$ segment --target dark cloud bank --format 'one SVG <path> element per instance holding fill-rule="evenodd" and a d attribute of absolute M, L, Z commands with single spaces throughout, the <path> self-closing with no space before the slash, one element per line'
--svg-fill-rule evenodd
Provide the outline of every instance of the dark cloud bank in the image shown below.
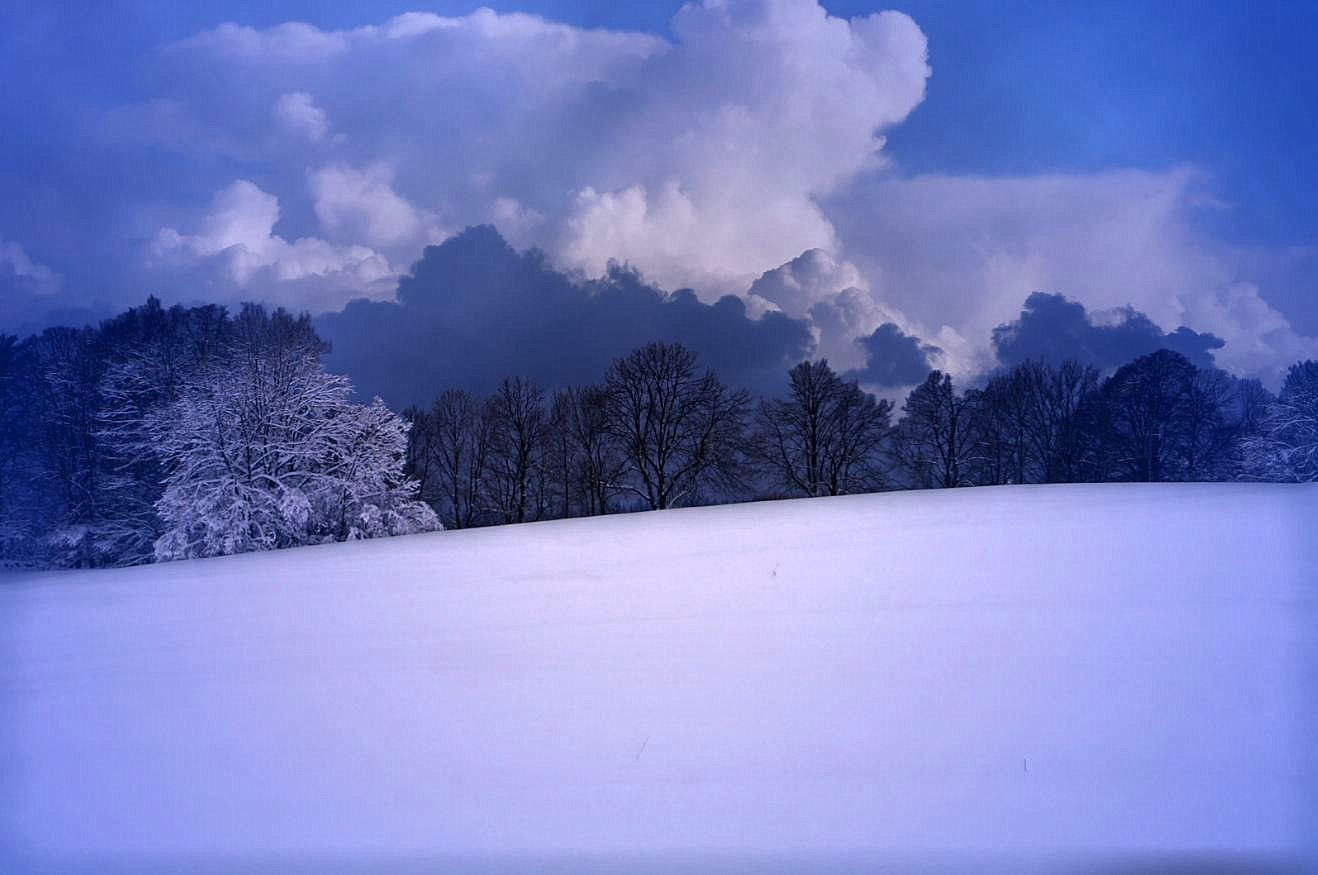
<path fill-rule="evenodd" d="M 472 227 L 439 245 L 427 248 L 411 274 L 400 281 L 397 303 L 355 301 L 339 313 L 321 316 L 316 328 L 333 346 L 327 365 L 352 377 L 361 395 L 378 394 L 394 406 L 429 402 L 441 388 L 489 391 L 505 376 L 526 375 L 549 387 L 599 381 L 612 360 L 651 340 L 678 341 L 693 349 L 729 383 L 758 392 L 779 392 L 787 367 L 809 355 L 814 344 L 807 324 L 776 313 L 751 321 L 740 298 L 728 296 L 711 305 L 701 303 L 690 289 L 669 294 L 647 283 L 634 271 L 615 267 L 602 280 L 580 281 L 550 268 L 539 252 L 516 253 L 491 226 Z"/>
<path fill-rule="evenodd" d="M 864 368 L 848 372 L 845 376 L 864 384 L 888 388 L 909 386 L 921 382 L 934 367 L 934 357 L 942 352 L 938 347 L 922 343 L 919 338 L 906 334 L 894 323 L 885 323 L 877 328 L 871 335 L 856 340 L 866 351 L 866 364 Z"/>
<path fill-rule="evenodd" d="M 1027 299 L 1018 320 L 995 328 L 991 339 L 1002 366 L 1010 367 L 1030 359 L 1041 359 L 1054 362 L 1070 359 L 1107 371 L 1160 349 L 1167 349 L 1180 353 L 1200 368 L 1214 366 L 1212 350 L 1223 347 L 1224 341 L 1209 333 L 1200 333 L 1181 326 L 1168 334 L 1143 314 L 1129 307 L 1119 310 L 1115 321 L 1097 324 L 1082 304 L 1067 300 L 1063 295 L 1034 292 Z"/>
<path fill-rule="evenodd" d="M 599 381 L 612 360 L 651 340 L 678 341 L 690 347 L 729 383 L 761 394 L 780 394 L 786 387 L 786 369 L 815 352 L 809 322 L 775 313 L 751 320 L 741 300 L 730 295 L 712 304 L 701 303 L 690 289 L 665 293 L 632 270 L 616 266 L 602 279 L 584 280 L 551 268 L 539 251 L 517 252 L 491 226 L 478 226 L 429 248 L 399 284 L 397 303 L 360 300 L 316 320 L 317 331 L 333 345 L 328 366 L 351 377 L 362 396 L 379 395 L 395 407 L 427 403 L 443 388 L 461 388 L 488 393 L 504 376 L 528 376 L 548 387 Z M 1072 358 L 1106 371 L 1160 348 L 1176 350 L 1201 367 L 1213 365 L 1212 351 L 1224 344 L 1219 338 L 1181 327 L 1169 333 L 1132 308 L 1119 311 L 1113 320 L 1099 322 L 1080 305 L 1058 294 L 1031 293 L 1018 319 L 994 329 L 992 341 L 1001 365 L 1007 368 L 1028 359 L 1062 360 Z M 888 323 L 856 341 L 866 350 L 867 366 L 844 375 L 871 387 L 894 388 L 917 384 L 936 364 L 940 350 Z"/>
<path fill-rule="evenodd" d="M 751 320 L 741 299 L 729 295 L 712 304 L 703 304 L 689 288 L 670 293 L 646 282 L 637 271 L 615 266 L 601 279 L 588 280 L 551 268 L 540 251 L 516 252 L 492 226 L 478 226 L 429 248 L 398 285 L 397 303 L 359 300 L 314 320 L 319 334 L 333 345 L 327 366 L 351 377 L 361 396 L 379 395 L 395 408 L 428 403 L 444 388 L 489 392 L 506 376 L 528 376 L 547 387 L 597 382 L 614 359 L 651 340 L 679 341 L 693 350 L 728 383 L 757 394 L 776 395 L 786 391 L 788 368 L 817 353 L 810 323 L 828 333 L 828 313 L 815 306 L 808 321 L 773 312 Z M 1118 311 L 1114 318 L 1096 322 L 1083 305 L 1058 294 L 1035 292 L 1028 297 L 1018 319 L 993 330 L 992 342 L 1001 366 L 1009 367 L 1031 358 L 1059 362 L 1069 357 L 1106 371 L 1161 348 L 1177 351 L 1199 366 L 1213 365 L 1212 351 L 1224 345 L 1219 338 L 1182 327 L 1168 333 L 1132 307 Z M 919 383 L 938 362 L 941 350 L 889 323 L 856 340 L 866 353 L 866 365 L 843 375 L 875 389 L 899 389 Z M 29 280 L 0 263 L 0 316 L 5 330 L 23 335 L 49 324 L 81 325 L 100 321 L 108 312 L 41 310 L 50 297 L 28 287 Z"/>

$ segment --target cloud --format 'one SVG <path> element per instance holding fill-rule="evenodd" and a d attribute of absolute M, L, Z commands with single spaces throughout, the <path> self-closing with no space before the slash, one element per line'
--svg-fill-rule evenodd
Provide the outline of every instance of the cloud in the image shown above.
<path fill-rule="evenodd" d="M 512 241 L 524 246 L 530 245 L 529 241 L 537 230 L 545 223 L 546 217 L 538 211 L 523 205 L 514 198 L 498 197 L 494 202 L 485 218 L 499 229 Z"/>
<path fill-rule="evenodd" d="M 1182 327 L 1167 333 L 1143 314 L 1129 307 L 1122 308 L 1097 319 L 1082 304 L 1068 300 L 1064 295 L 1035 292 L 1027 298 L 1017 320 L 994 328 L 992 336 L 997 355 L 1002 365 L 1013 366 L 1031 359 L 1041 359 L 1056 363 L 1069 359 L 1107 371 L 1160 349 L 1168 349 L 1180 353 L 1199 367 L 1214 367 L 1213 351 L 1225 345 L 1220 338 Z"/>
<path fill-rule="evenodd" d="M 504 376 L 526 375 L 550 387 L 599 381 L 612 360 L 651 340 L 679 341 L 694 350 L 729 383 L 767 393 L 783 389 L 788 367 L 810 354 L 813 342 L 806 324 L 777 313 L 751 320 L 741 299 L 729 296 L 707 305 L 688 289 L 669 294 L 648 283 L 635 271 L 615 264 L 600 280 L 581 281 L 549 267 L 539 252 L 517 253 L 491 226 L 473 227 L 437 246 L 430 247 L 398 286 L 398 303 L 357 301 L 338 313 L 325 314 L 317 319 L 317 330 L 332 344 L 329 367 L 351 375 L 362 395 L 379 394 L 392 405 L 426 404 L 444 387 L 490 392 Z"/>
<path fill-rule="evenodd" d="M 862 170 L 880 165 L 881 131 L 898 123 L 922 100 L 928 74 L 925 37 L 910 18 L 894 11 L 849 19 L 830 16 L 813 0 L 711 0 L 685 5 L 673 21 L 671 42 L 653 35 L 576 28 L 529 15 L 481 10 L 459 18 L 414 12 L 377 25 L 332 32 L 297 23 L 262 29 L 226 23 L 153 55 L 154 105 L 172 108 L 154 119 L 156 143 L 249 143 L 289 193 L 311 159 L 313 180 L 353 193 L 364 215 L 351 242 L 385 248 L 415 229 L 400 202 L 422 213 L 451 217 L 453 225 L 496 220 L 522 245 L 540 246 L 558 265 L 598 277 L 613 258 L 636 265 L 666 287 L 695 286 L 710 300 L 744 288 L 762 272 L 811 248 L 833 251 L 836 233 L 816 201 Z M 301 230 L 347 241 L 350 223 L 316 191 L 319 228 Z M 299 153 L 265 136 L 272 108 L 280 125 L 316 149 Z M 427 235 L 416 233 L 407 261 L 417 255 Z M 329 144 L 329 118 L 345 140 Z M 383 184 L 374 168 L 391 168 Z"/>
<path fill-rule="evenodd" d="M 753 319 L 775 310 L 808 325 L 819 353 L 846 370 L 867 367 L 865 340 L 885 324 L 940 350 L 939 365 L 962 379 L 996 366 L 991 330 L 1017 317 L 1023 297 L 1037 288 L 1058 291 L 1097 314 L 1129 306 L 1158 325 L 1182 325 L 1223 339 L 1214 357 L 1226 367 L 1272 381 L 1296 355 L 1318 355 L 1318 341 L 1295 330 L 1273 296 L 1294 256 L 1227 246 L 1204 230 L 1203 218 L 1230 207 L 1214 197 L 1211 179 L 1192 167 L 988 178 L 932 174 L 909 177 L 885 158 L 884 137 L 922 102 L 929 73 L 925 35 L 911 18 L 893 11 L 847 19 L 829 14 L 815 0 L 707 0 L 686 4 L 673 20 L 670 37 L 567 26 L 532 15 L 481 10 L 458 17 L 415 12 L 363 27 L 331 31 L 296 22 L 263 29 L 230 22 L 147 54 L 141 65 L 142 101 L 98 117 L 95 130 L 134 177 L 163 154 L 184 172 L 177 192 L 146 191 L 100 224 L 122 244 L 98 249 L 144 254 L 132 241 L 153 238 L 148 265 L 113 266 L 130 304 L 145 286 L 167 297 L 258 295 L 290 305 L 331 311 L 358 297 L 388 298 L 395 273 L 456 227 L 494 222 L 518 248 L 538 247 L 556 268 L 598 278 L 618 259 L 664 288 L 693 287 L 706 303 L 737 293 Z M 228 191 L 241 179 L 257 180 L 273 208 L 248 191 L 238 212 L 178 192 Z"/>
<path fill-rule="evenodd" d="M 387 165 L 376 164 L 361 172 L 341 164 L 307 172 L 316 215 L 326 232 L 341 239 L 357 240 L 376 247 L 394 247 L 438 242 L 448 236 L 438 225 L 434 216 L 419 210 L 396 192 L 392 186 L 393 172 Z"/>
<path fill-rule="evenodd" d="M 296 308 L 320 309 L 336 303 L 347 289 L 356 296 L 372 290 L 377 298 L 391 296 L 396 276 L 385 257 L 363 245 L 335 246 L 321 239 L 305 237 L 290 241 L 273 232 L 281 214 L 278 199 L 247 180 L 238 180 L 217 193 L 195 232 L 187 235 L 172 228 L 163 228 L 152 242 L 149 254 L 159 268 L 201 283 L 212 301 L 265 300 Z"/>
<path fill-rule="evenodd" d="M 41 325 L 33 324 L 33 320 L 58 308 L 61 278 L 48 267 L 30 258 L 22 245 L 15 241 L 0 236 L 0 333 L 28 333 Z"/>
<path fill-rule="evenodd" d="M 703 282 L 722 291 L 743 290 L 748 279 L 811 248 L 833 251 L 836 244 L 834 229 L 816 201 L 864 169 L 878 166 L 883 140 L 875 132 L 901 122 L 923 98 L 927 69 L 925 37 L 907 15 L 889 12 L 850 20 L 831 17 L 813 2 L 717 3 L 687 4 L 674 20 L 675 47 L 647 64 L 646 86 L 634 94 L 640 109 L 614 126 L 613 151 L 602 177 L 629 183 L 581 187 L 553 252 L 572 264 L 593 272 L 611 256 L 624 257 L 668 284 Z"/>
<path fill-rule="evenodd" d="M 44 264 L 32 259 L 21 244 L 0 235 L 0 334 L 24 335 L 35 333 L 54 323 L 77 326 L 94 323 L 109 315 L 110 311 L 100 302 L 81 305 L 69 303 L 62 293 L 63 278 Z"/>
<path fill-rule="evenodd" d="M 327 114 L 323 109 L 315 105 L 312 95 L 301 91 L 282 94 L 276 101 L 272 108 L 272 114 L 277 124 L 292 134 L 303 136 L 315 143 L 325 139 L 330 129 L 330 125 Z"/>
<path fill-rule="evenodd" d="M 921 382 L 935 366 L 934 360 L 943 352 L 937 347 L 923 343 L 917 338 L 906 334 L 895 324 L 887 323 L 880 326 L 869 335 L 856 341 L 866 354 L 865 367 L 845 373 L 848 379 L 858 380 L 862 385 L 882 390 L 909 387 Z"/>
<path fill-rule="evenodd" d="M 847 256 L 868 280 L 872 299 L 909 317 L 906 330 L 929 338 L 945 350 L 947 369 L 966 377 L 992 366 L 992 351 L 984 347 L 994 328 L 1016 317 L 1022 296 L 1035 289 L 1055 290 L 1095 314 L 1129 307 L 1158 325 L 1178 325 L 1214 335 L 1224 343 L 1213 356 L 1223 366 L 1243 375 L 1259 376 L 1275 386 L 1281 371 L 1300 352 L 1318 349 L 1315 339 L 1300 335 L 1247 276 L 1263 256 L 1227 247 L 1201 230 L 1204 211 L 1222 208 L 1205 194 L 1209 181 L 1190 167 L 1161 172 L 1117 171 L 1077 175 L 988 178 L 929 175 L 910 178 L 872 174 L 825 202 Z"/>
<path fill-rule="evenodd" d="M 1204 294 L 1191 297 L 1184 302 L 1186 321 L 1211 330 L 1228 339 L 1223 349 L 1213 354 L 1219 365 L 1236 373 L 1258 376 L 1275 389 L 1280 385 L 1290 364 L 1300 360 L 1318 359 L 1318 338 L 1298 335 L 1287 318 L 1261 298 L 1259 287 L 1250 282 L 1236 282 L 1215 288 Z"/>
<path fill-rule="evenodd" d="M 32 260 L 17 241 L 6 240 L 0 235 L 0 294 L 6 298 L 22 296 L 47 296 L 55 294 L 59 289 L 62 279 L 45 265 Z"/>
<path fill-rule="evenodd" d="M 752 314 L 776 311 L 809 321 L 816 341 L 816 355 L 826 358 L 839 370 L 863 368 L 867 360 L 865 348 L 859 341 L 869 336 L 881 325 L 907 326 L 907 320 L 900 312 L 879 302 L 869 291 L 868 282 L 851 262 L 839 259 L 821 249 L 811 249 L 792 260 L 762 274 L 750 287 L 745 296 Z"/>
<path fill-rule="evenodd" d="M 276 59 L 282 62 L 297 63 L 324 61 L 345 52 L 348 42 L 343 33 L 324 32 L 309 24 L 298 22 L 288 22 L 264 30 L 232 23 L 226 23 L 176 44 L 175 49 L 180 52 L 209 53 L 237 62 L 255 59 Z"/>
<path fill-rule="evenodd" d="M 831 254 L 820 249 L 809 249 L 790 261 L 764 273 L 751 285 L 748 294 L 751 299 L 762 299 L 776 308 L 796 318 L 804 317 L 815 304 L 832 300 L 841 293 L 851 290 L 861 290 L 868 285 L 852 263 L 837 260 Z"/>

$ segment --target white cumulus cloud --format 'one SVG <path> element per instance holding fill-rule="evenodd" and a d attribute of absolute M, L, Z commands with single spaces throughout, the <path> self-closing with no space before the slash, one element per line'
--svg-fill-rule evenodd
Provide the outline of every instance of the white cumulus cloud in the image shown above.
<path fill-rule="evenodd" d="M 359 240 L 376 247 L 392 247 L 409 244 L 415 247 L 431 242 L 438 242 L 449 234 L 438 225 L 434 216 L 419 210 L 393 189 L 393 171 L 387 165 L 376 164 L 361 171 L 345 165 L 335 165 L 308 172 L 308 180 L 316 214 L 325 230 L 338 237 Z"/>
<path fill-rule="evenodd" d="M 15 241 L 6 239 L 0 234 L 0 291 L 12 293 L 17 291 L 27 295 L 47 296 L 53 294 L 59 290 L 61 278 L 47 266 L 30 258 L 22 245 Z"/>
<path fill-rule="evenodd" d="M 151 248 L 152 256 L 164 267 L 182 270 L 205 279 L 209 290 L 222 300 L 255 299 L 297 307 L 321 309 L 348 294 L 353 297 L 389 297 L 397 274 L 382 255 L 362 245 L 335 246 L 319 238 L 303 237 L 291 241 L 273 232 L 280 215 L 279 200 L 247 180 L 238 180 L 217 193 L 194 233 L 181 233 L 173 228 L 164 228 L 156 235 Z"/>
<path fill-rule="evenodd" d="M 1239 373 L 1259 376 L 1275 385 L 1282 369 L 1301 354 L 1318 354 L 1318 341 L 1297 334 L 1284 315 L 1267 303 L 1247 275 L 1251 259 L 1211 238 L 1196 223 L 1203 209 L 1221 209 L 1205 189 L 1210 182 L 1188 167 L 1158 172 L 1128 170 L 1083 174 L 993 178 L 928 175 L 905 179 L 875 174 L 827 203 L 846 253 L 869 280 L 873 298 L 906 314 L 919 334 L 949 352 L 952 370 L 971 374 L 993 360 L 987 345 L 991 329 L 1016 317 L 1026 295 L 1033 291 L 1059 292 L 1097 312 L 1131 305 L 1168 330 L 1181 325 L 1219 335 L 1227 345 L 1216 353 L 1217 362 Z"/>
<path fill-rule="evenodd" d="M 312 95 L 301 91 L 282 94 L 273 105 L 272 114 L 277 124 L 290 133 L 305 137 L 315 143 L 324 140 L 329 132 L 330 125 L 327 113 L 315 103 Z"/>
<path fill-rule="evenodd" d="M 925 36 L 908 16 L 890 11 L 850 20 L 829 15 L 813 0 L 710 0 L 686 5 L 674 20 L 672 42 L 653 35 L 576 28 L 533 16 L 481 10 L 459 18 L 412 12 L 379 25 L 331 32 L 298 23 L 263 30 L 232 24 L 204 32 L 163 53 L 159 98 L 187 104 L 200 121 L 179 118 L 176 123 L 239 139 L 260 117 L 247 104 L 273 106 L 282 126 L 323 144 L 332 128 L 344 136 L 332 164 L 311 174 L 316 213 L 330 237 L 356 227 L 364 245 L 391 246 L 410 235 L 417 248 L 428 239 L 420 211 L 451 218 L 452 226 L 506 216 L 517 242 L 542 246 L 560 265 L 601 273 L 610 259 L 625 259 L 665 286 L 694 286 L 707 296 L 742 290 L 760 273 L 811 248 L 835 249 L 835 233 L 816 200 L 879 160 L 883 129 L 899 123 L 923 98 L 928 69 Z M 266 160 L 292 176 L 307 165 L 272 143 Z M 370 169 L 389 166 L 392 177 Z"/>
<path fill-rule="evenodd" d="M 457 17 L 416 11 L 376 24 L 334 32 L 299 23 L 263 29 L 227 23 L 154 54 L 154 91 L 144 105 L 117 116 L 150 118 L 151 141 L 194 154 L 206 150 L 261 167 L 263 182 L 286 198 L 285 236 L 273 233 L 279 205 L 246 192 L 236 213 L 217 200 L 190 235 L 162 230 L 157 247 L 223 266 L 231 284 L 261 284 L 276 296 L 279 282 L 328 308 L 363 294 L 376 298 L 392 264 L 409 264 L 425 245 L 467 224 L 493 221 L 518 247 L 539 246 L 558 265 L 598 276 L 612 258 L 629 262 L 665 288 L 694 287 L 707 300 L 729 292 L 743 295 L 752 314 L 775 308 L 811 319 L 820 351 L 844 366 L 859 362 L 856 341 L 887 321 L 941 349 L 940 364 L 964 376 L 991 365 L 990 330 L 1014 317 L 1031 291 L 1061 292 L 1096 312 L 1131 304 L 1168 329 L 1183 324 L 1224 338 L 1218 361 L 1242 372 L 1269 376 L 1315 345 L 1267 302 L 1268 290 L 1248 268 L 1268 255 L 1233 253 L 1198 229 L 1200 211 L 1220 208 L 1208 181 L 1192 168 L 986 178 L 932 174 L 907 178 L 883 159 L 884 132 L 899 124 L 923 101 L 930 70 L 924 33 L 899 11 L 847 18 L 829 14 L 816 0 L 700 0 L 685 5 L 672 22 L 672 37 L 573 27 L 531 15 L 483 10 Z M 307 277 L 321 277 L 326 290 L 312 296 L 300 290 Z"/>

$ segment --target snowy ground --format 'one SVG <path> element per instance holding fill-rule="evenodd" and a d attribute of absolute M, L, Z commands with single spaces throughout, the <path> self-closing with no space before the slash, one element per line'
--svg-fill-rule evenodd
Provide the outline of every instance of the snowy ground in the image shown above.
<path fill-rule="evenodd" d="M 698 872 L 1005 871 L 1302 871 L 1318 851 L 1318 488 L 1246 485 L 1104 486 L 956 490 L 758 504 L 441 534 L 126 570 L 0 576 L 0 871 L 159 872 Z"/>

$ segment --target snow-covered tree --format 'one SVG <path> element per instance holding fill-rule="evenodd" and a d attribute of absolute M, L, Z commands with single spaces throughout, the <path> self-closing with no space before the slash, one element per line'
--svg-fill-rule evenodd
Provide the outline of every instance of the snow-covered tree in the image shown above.
<path fill-rule="evenodd" d="M 1277 400 L 1269 405 L 1261 418 L 1259 433 L 1248 439 L 1246 446 L 1247 469 L 1252 475 L 1266 479 L 1299 482 L 1318 482 L 1318 361 L 1310 360 L 1297 363 L 1290 368 Z"/>
<path fill-rule="evenodd" d="M 164 530 L 155 505 L 162 495 L 164 473 L 156 445 L 146 423 L 153 412 L 176 400 L 187 380 L 219 349 L 230 324 L 223 308 L 215 305 L 165 308 L 153 297 L 144 304 L 102 324 L 100 330 L 106 349 L 107 364 L 98 386 L 101 400 L 97 435 L 103 447 L 104 467 L 102 512 L 93 529 L 96 540 L 106 546 L 112 564 L 129 565 L 152 561 L 155 543 Z"/>
<path fill-rule="evenodd" d="M 346 378 L 325 372 L 319 358 L 323 347 L 306 320 L 248 305 L 237 318 L 227 347 L 186 380 L 176 400 L 149 415 L 146 426 L 165 470 L 164 493 L 155 505 L 166 529 L 155 543 L 155 558 L 162 560 L 218 555 L 439 528 L 434 512 L 416 498 L 417 486 L 403 474 L 408 424 L 377 400 L 365 406 L 350 402 L 351 386 Z"/>

